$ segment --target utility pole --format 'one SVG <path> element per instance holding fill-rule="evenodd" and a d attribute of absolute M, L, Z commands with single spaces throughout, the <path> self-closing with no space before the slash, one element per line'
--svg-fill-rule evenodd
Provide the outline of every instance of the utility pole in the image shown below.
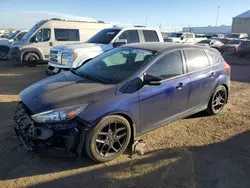
<path fill-rule="evenodd" d="M 148 16 L 146 16 L 145 19 L 145 25 L 147 28 L 147 20 Z"/>
<path fill-rule="evenodd" d="M 215 26 L 217 26 L 219 14 L 220 6 L 218 6 L 217 9 L 217 13 L 216 22 Z"/>

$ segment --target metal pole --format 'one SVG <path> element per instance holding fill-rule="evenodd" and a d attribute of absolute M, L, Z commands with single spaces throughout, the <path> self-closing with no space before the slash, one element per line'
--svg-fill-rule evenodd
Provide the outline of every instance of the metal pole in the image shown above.
<path fill-rule="evenodd" d="M 219 13 L 220 6 L 216 7 L 218 8 L 217 13 L 216 22 L 215 26 L 217 26 L 218 21 Z"/>
<path fill-rule="evenodd" d="M 148 17 L 146 15 L 145 20 L 145 25 L 147 28 L 147 19 Z"/>

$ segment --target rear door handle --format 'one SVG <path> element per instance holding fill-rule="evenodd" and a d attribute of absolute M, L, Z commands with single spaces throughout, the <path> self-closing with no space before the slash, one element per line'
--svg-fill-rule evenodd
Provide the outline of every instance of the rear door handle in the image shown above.
<path fill-rule="evenodd" d="M 181 82 L 179 83 L 178 84 L 176 87 L 178 90 L 184 89 L 182 88 L 186 85 L 185 84 Z"/>
<path fill-rule="evenodd" d="M 210 78 L 213 78 L 214 77 L 216 73 L 214 72 L 210 72 L 209 75 Z"/>

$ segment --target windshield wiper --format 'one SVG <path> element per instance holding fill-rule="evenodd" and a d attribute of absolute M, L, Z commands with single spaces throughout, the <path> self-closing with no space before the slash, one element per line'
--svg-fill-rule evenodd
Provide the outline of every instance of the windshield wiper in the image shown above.
<path fill-rule="evenodd" d="M 108 82 L 107 81 L 103 79 L 92 75 L 87 74 L 83 73 L 85 74 L 74 71 L 76 70 L 71 70 L 71 72 L 79 76 L 84 77 L 90 80 L 105 84 L 106 84 L 110 83 Z"/>

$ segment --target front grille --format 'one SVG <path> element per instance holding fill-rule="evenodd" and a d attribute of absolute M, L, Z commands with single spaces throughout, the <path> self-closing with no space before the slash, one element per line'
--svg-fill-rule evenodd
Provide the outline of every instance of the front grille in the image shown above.
<path fill-rule="evenodd" d="M 51 50 L 50 53 L 50 61 L 59 63 L 58 58 L 58 51 L 54 50 Z"/>

